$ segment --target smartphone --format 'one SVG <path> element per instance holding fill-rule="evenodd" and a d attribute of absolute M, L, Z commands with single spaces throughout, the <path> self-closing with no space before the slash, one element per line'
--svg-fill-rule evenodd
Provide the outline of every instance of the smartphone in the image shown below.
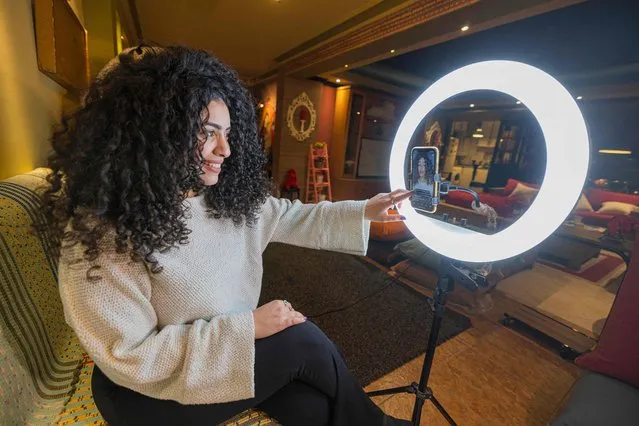
<path fill-rule="evenodd" d="M 431 146 L 426 147 L 414 147 L 411 151 L 410 174 L 409 172 L 411 188 L 414 192 L 410 200 L 413 208 L 421 213 L 426 213 L 431 214 L 436 212 L 437 203 L 432 200 L 437 199 L 439 190 L 439 183 L 437 178 L 439 166 L 439 152 L 438 148 Z"/>

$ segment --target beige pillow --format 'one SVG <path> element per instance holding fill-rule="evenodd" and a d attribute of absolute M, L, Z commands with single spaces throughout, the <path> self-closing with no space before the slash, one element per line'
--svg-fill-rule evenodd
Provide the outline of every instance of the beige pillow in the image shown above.
<path fill-rule="evenodd" d="M 529 187 L 521 184 L 522 183 L 518 183 L 513 191 L 507 198 L 514 198 L 526 204 L 531 204 L 533 199 L 537 194 L 539 190 L 538 189 Z"/>
<path fill-rule="evenodd" d="M 583 212 L 586 211 L 590 212 L 594 211 L 594 210 L 592 206 L 584 194 L 582 194 L 574 210 L 579 212 Z"/>
<path fill-rule="evenodd" d="M 599 213 L 613 215 L 628 215 L 634 212 L 639 210 L 637 206 L 627 203 L 612 201 L 603 202 L 601 208 L 596 212 Z"/>

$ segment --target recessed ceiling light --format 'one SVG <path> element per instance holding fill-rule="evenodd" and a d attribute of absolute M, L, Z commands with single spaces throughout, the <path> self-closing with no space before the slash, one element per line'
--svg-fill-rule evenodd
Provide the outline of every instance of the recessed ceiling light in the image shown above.
<path fill-rule="evenodd" d="M 393 53 L 395 53 L 395 49 L 391 49 L 390 51 L 391 55 Z"/>
<path fill-rule="evenodd" d="M 342 80 L 338 78 L 334 81 L 336 81 L 336 83 L 340 83 L 341 81 Z"/>
<path fill-rule="evenodd" d="M 465 26 L 462 26 L 460 30 L 463 32 L 468 31 L 470 27 L 467 25 L 463 25 Z"/>
<path fill-rule="evenodd" d="M 265 105 L 263 103 L 259 103 L 258 107 L 261 109 L 262 107 L 263 109 Z"/>
<path fill-rule="evenodd" d="M 344 68 L 348 68 L 349 66 L 350 65 L 346 64 L 345 63 Z"/>
<path fill-rule="evenodd" d="M 601 149 L 597 152 L 605 154 L 628 155 L 631 155 L 633 151 L 627 150 L 605 149 Z"/>
<path fill-rule="evenodd" d="M 357 115 L 360 115 L 362 113 L 359 111 L 357 111 Z"/>
<path fill-rule="evenodd" d="M 577 96 L 576 99 L 579 100 L 583 99 L 583 97 L 581 96 Z"/>
<path fill-rule="evenodd" d="M 516 100 L 516 104 L 518 104 L 518 105 L 522 103 L 522 102 L 518 100 L 517 102 Z"/>
<path fill-rule="evenodd" d="M 475 105 L 473 104 L 468 105 L 471 107 L 469 108 L 474 108 Z"/>

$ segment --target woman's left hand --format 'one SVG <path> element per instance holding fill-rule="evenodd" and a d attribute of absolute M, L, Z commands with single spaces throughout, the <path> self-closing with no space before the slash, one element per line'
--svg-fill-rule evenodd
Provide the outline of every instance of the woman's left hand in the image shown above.
<path fill-rule="evenodd" d="M 414 192 L 403 189 L 399 189 L 389 193 L 381 193 L 368 200 L 365 207 L 365 216 L 367 220 L 385 222 L 406 220 L 404 219 L 406 218 L 398 214 L 389 214 L 388 210 L 396 205 L 401 206 L 402 201 L 408 199 Z"/>

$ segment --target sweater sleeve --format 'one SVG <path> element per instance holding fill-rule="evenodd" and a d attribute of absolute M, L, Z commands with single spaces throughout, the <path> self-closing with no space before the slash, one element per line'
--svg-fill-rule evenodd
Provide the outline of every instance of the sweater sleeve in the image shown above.
<path fill-rule="evenodd" d="M 151 303 L 152 290 L 150 277 L 144 264 L 131 261 L 128 254 L 102 253 L 95 263 L 101 268 L 90 273 L 102 277 L 98 282 L 86 279 L 88 262 L 69 263 L 64 248 L 60 266 L 59 283 L 66 321 L 75 331 L 83 347 L 101 370 L 115 383 L 156 399 L 174 400 L 183 404 L 209 404 L 247 399 L 254 396 L 254 370 L 246 366 L 254 366 L 254 323 L 251 311 L 230 313 L 207 319 L 197 319 L 191 323 L 159 326 L 156 313 Z M 77 257 L 81 252 L 77 249 L 70 249 Z"/>
<path fill-rule="evenodd" d="M 279 199 L 270 196 L 264 207 L 266 236 L 262 249 L 270 242 L 279 242 L 309 248 L 335 251 L 358 255 L 365 255 L 367 251 L 370 228 L 370 221 L 365 218 L 364 213 L 366 201 L 345 201 L 333 202 L 323 201 L 317 204 L 304 204 L 297 200 L 293 202 L 287 199 Z"/>

